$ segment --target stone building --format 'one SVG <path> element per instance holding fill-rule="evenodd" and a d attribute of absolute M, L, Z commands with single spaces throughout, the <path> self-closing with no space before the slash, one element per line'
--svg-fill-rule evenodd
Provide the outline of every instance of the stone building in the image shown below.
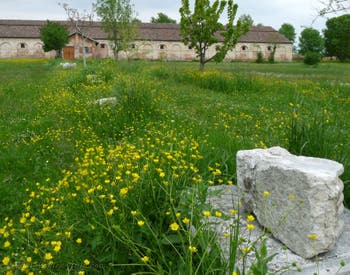
<path fill-rule="evenodd" d="M 131 45 L 130 50 L 120 53 L 121 58 L 153 60 L 196 60 L 196 55 L 194 50 L 186 46 L 182 43 L 179 25 L 175 24 L 165 24 L 139 23 L 139 35 Z M 53 58 L 55 54 L 54 52 L 45 53 L 42 48 L 42 43 L 40 39 L 40 28 L 46 24 L 46 21 L 24 20 L 0 20 L 0 58 Z M 258 52 L 261 52 L 266 59 L 275 48 L 275 61 L 292 61 L 292 43 L 286 38 L 271 27 L 265 26 L 255 26 L 250 28 L 249 32 L 240 38 L 234 50 L 229 52 L 226 57 L 226 61 L 237 60 L 256 60 Z M 82 28 L 84 35 L 84 44 L 82 35 L 77 32 L 67 21 L 59 22 L 67 27 L 70 34 L 69 43 L 63 50 L 64 59 L 70 59 L 81 58 L 84 50 L 87 57 L 94 58 L 104 58 L 113 56 L 113 52 L 107 34 L 103 31 L 101 22 L 85 23 Z M 208 56 L 212 55 L 215 51 L 215 45 L 208 50 Z"/>

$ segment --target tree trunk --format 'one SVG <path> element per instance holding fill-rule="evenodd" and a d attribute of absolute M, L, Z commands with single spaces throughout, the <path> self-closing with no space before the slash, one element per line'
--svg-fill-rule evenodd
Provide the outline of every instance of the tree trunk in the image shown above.
<path fill-rule="evenodd" d="M 205 53 L 201 53 L 200 58 L 200 68 L 199 68 L 202 73 L 204 71 L 205 61 Z"/>
<path fill-rule="evenodd" d="M 58 49 L 57 51 L 56 49 L 56 53 L 55 58 L 58 59 L 62 58 L 62 49 Z"/>
<path fill-rule="evenodd" d="M 113 49 L 114 57 L 114 58 L 117 62 L 118 58 L 118 50 L 117 49 Z"/>

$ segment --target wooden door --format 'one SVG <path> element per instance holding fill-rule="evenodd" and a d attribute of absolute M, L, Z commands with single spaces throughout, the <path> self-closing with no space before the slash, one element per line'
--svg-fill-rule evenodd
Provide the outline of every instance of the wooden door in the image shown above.
<path fill-rule="evenodd" d="M 67 46 L 65 47 L 64 47 L 63 51 L 63 55 L 64 59 L 66 59 L 71 60 L 75 58 L 74 53 L 74 47 L 72 46 Z"/>

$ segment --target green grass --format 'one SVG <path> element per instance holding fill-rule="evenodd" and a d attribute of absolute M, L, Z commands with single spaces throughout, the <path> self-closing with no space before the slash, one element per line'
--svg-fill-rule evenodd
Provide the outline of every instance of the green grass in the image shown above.
<path fill-rule="evenodd" d="M 231 184 L 236 182 L 236 168 L 235 157 L 238 150 L 282 146 L 297 154 L 333 159 L 344 164 L 345 202 L 350 207 L 350 116 L 350 64 L 322 63 L 317 67 L 308 67 L 301 63 L 281 63 L 271 64 L 237 63 L 208 64 L 204 73 L 197 72 L 198 63 L 187 62 L 114 62 L 110 60 L 89 60 L 89 68 L 83 69 L 80 62 L 76 70 L 62 70 L 56 61 L 11 60 L 0 62 L 0 144 L 0 205 L 6 205 L 0 211 L 0 257 L 8 257 L 9 263 L 0 265 L 0 271 L 17 269 L 37 271 L 55 266 L 52 273 L 64 273 L 73 268 L 92 273 L 109 272 L 128 274 L 135 272 L 148 272 L 162 274 L 224 274 L 226 270 L 234 271 L 236 265 L 224 261 L 211 233 L 203 222 L 202 211 L 212 211 L 204 202 L 208 186 L 215 184 Z M 95 100 L 106 97 L 117 97 L 117 102 L 100 106 Z M 246 256 L 235 237 L 232 252 Z M 6 231 L 10 236 L 11 246 L 4 248 Z M 198 229 L 198 233 L 192 234 L 186 220 Z M 32 262 L 31 267 L 24 264 L 29 256 Z"/>

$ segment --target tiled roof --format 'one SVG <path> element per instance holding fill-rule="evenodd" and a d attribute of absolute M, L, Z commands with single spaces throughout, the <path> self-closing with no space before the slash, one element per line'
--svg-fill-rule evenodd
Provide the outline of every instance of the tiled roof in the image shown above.
<path fill-rule="evenodd" d="M 0 38 L 40 38 L 40 28 L 45 25 L 46 25 L 47 21 L 30 20 L 0 20 Z M 140 23 L 139 28 L 139 35 L 138 39 L 142 40 L 159 41 L 181 41 L 180 29 L 178 24 L 174 24 L 166 23 L 168 24 Z M 271 27 L 265 26 L 258 27 L 256 26 L 250 28 L 249 32 L 242 36 L 239 40 L 239 42 L 246 43 L 291 43 L 290 41 Z M 107 39 L 108 35 L 103 30 L 101 22 L 94 22 L 90 24 L 85 23 L 83 27 L 84 32 L 90 37 L 97 40 L 102 40 Z M 76 32 L 68 21 L 56 21 L 69 27 L 69 32 L 72 33 Z"/>

